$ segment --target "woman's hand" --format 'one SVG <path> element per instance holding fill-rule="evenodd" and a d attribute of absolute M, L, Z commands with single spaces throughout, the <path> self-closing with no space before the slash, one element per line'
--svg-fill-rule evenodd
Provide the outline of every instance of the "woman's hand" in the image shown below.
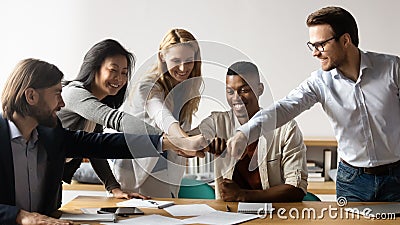
<path fill-rule="evenodd" d="M 148 196 L 145 196 L 139 193 L 131 192 L 124 192 L 119 188 L 115 188 L 111 191 L 113 195 L 113 197 L 120 199 L 130 199 L 134 198 L 143 199 L 148 199 L 152 197 Z"/>
<path fill-rule="evenodd" d="M 205 152 L 204 152 L 208 144 L 205 138 L 201 135 L 197 135 L 189 137 L 179 137 L 169 136 L 164 134 L 163 137 L 163 143 L 162 147 L 164 151 L 166 150 L 170 150 L 174 151 L 179 155 L 186 157 L 199 157 L 204 158 L 205 156 Z"/>

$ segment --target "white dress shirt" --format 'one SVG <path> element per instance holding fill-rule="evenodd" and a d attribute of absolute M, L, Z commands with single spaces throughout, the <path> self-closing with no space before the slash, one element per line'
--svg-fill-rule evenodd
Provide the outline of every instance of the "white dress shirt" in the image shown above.
<path fill-rule="evenodd" d="M 258 138 L 257 131 L 261 129 L 263 133 L 280 126 L 292 119 L 318 102 L 321 104 L 328 117 L 333 128 L 338 142 L 338 155 L 344 160 L 354 166 L 361 167 L 372 167 L 391 163 L 400 160 L 400 112 L 399 89 L 400 59 L 396 56 L 360 51 L 361 57 L 359 79 L 355 82 L 347 78 L 336 69 L 329 71 L 318 70 L 312 73 L 310 77 L 304 81 L 286 97 L 280 100 L 273 105 L 259 112 L 246 124 L 239 128 L 252 142 Z"/>

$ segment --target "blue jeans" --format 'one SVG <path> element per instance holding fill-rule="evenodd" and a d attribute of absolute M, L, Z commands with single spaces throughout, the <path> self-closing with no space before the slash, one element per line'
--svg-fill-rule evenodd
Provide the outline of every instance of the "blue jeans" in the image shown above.
<path fill-rule="evenodd" d="M 379 201 L 386 202 L 400 202 L 400 166 L 391 168 L 388 175 L 373 175 L 364 173 L 361 169 L 352 167 L 340 161 L 337 173 L 336 190 L 337 198 L 341 197 L 345 197 L 348 202 L 358 202 L 362 201 L 371 202 L 375 202 Z"/>

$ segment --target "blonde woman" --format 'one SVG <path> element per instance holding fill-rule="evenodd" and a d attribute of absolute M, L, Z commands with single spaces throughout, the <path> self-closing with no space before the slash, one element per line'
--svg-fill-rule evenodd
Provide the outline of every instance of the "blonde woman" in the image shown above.
<path fill-rule="evenodd" d="M 172 29 L 164 37 L 159 47 L 159 51 L 157 57 L 157 62 L 149 72 L 141 77 L 139 84 L 133 90 L 130 101 L 132 103 L 130 113 L 152 125 L 156 126 L 169 135 L 175 136 L 188 137 L 186 132 L 190 130 L 193 114 L 197 111 L 200 99 L 200 89 L 202 84 L 201 73 L 201 61 L 199 45 L 194 36 L 189 32 L 183 29 Z M 169 153 L 160 158 L 151 158 L 136 160 L 116 160 L 114 166 L 114 172 L 124 190 L 139 191 L 145 195 L 150 195 L 156 197 L 177 197 L 179 190 L 179 185 L 183 175 L 185 162 L 184 158 L 174 153 Z"/>

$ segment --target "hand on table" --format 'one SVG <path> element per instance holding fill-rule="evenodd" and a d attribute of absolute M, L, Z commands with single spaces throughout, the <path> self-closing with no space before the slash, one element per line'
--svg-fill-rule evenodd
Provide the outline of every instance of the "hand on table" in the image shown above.
<path fill-rule="evenodd" d="M 115 188 L 111 191 L 113 195 L 113 197 L 120 199 L 130 199 L 134 198 L 143 199 L 150 199 L 150 196 L 145 196 L 139 193 L 131 192 L 125 192 L 123 191 L 119 188 Z"/>
<path fill-rule="evenodd" d="M 232 180 L 225 178 L 219 183 L 219 189 L 221 197 L 224 201 L 244 201 L 244 191 Z"/>
<path fill-rule="evenodd" d="M 69 221 L 57 219 L 43 215 L 38 213 L 25 211 L 26 210 L 19 210 L 21 211 L 17 214 L 16 223 L 22 225 L 51 225 L 55 224 L 62 225 L 71 225 L 74 223 L 71 221 Z"/>

